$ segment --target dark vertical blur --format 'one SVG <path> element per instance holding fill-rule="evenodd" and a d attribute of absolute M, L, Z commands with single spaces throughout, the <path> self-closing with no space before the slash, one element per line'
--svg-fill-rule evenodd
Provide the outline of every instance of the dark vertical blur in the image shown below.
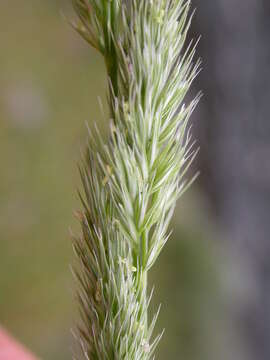
<path fill-rule="evenodd" d="M 249 347 L 249 353 L 252 359 L 268 360 L 270 356 L 270 235 L 270 145 L 269 141 L 270 129 L 269 113 L 270 95 L 270 0 L 193 0 L 197 13 L 195 19 L 195 30 L 202 35 L 199 52 L 203 59 L 203 71 L 197 83 L 205 94 L 200 106 L 200 110 L 196 124 L 201 147 L 200 158 L 202 173 L 201 182 L 208 194 L 212 207 L 231 249 L 231 253 L 241 275 L 239 286 L 244 282 L 249 288 L 248 295 L 238 303 L 233 305 L 239 330 Z M 237 276 L 233 271 L 230 276 Z"/>

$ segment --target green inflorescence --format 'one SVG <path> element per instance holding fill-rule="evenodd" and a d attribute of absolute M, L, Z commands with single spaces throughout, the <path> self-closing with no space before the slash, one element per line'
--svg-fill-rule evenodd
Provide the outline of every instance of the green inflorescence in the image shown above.
<path fill-rule="evenodd" d="M 148 311 L 151 295 L 147 291 L 147 275 L 168 239 L 168 228 L 176 202 L 193 180 L 185 180 L 185 174 L 196 154 L 190 134 L 188 120 L 198 101 L 199 96 L 185 106 L 184 98 L 198 72 L 199 62 L 194 63 L 195 45 L 185 46 L 187 34 L 190 24 L 190 1 L 180 0 L 73 0 L 74 8 L 79 18 L 78 23 L 73 23 L 74 27 L 90 45 L 97 49 L 104 56 L 109 82 L 109 103 L 111 116 L 110 137 L 107 142 L 96 132 L 90 133 L 88 150 L 80 166 L 80 171 L 84 192 L 81 196 L 83 211 L 79 216 L 82 232 L 80 236 L 74 238 L 74 248 L 80 263 L 74 271 L 79 284 L 78 297 L 82 322 L 78 329 L 78 337 L 86 360 L 140 360 L 153 359 L 153 353 L 162 335 L 152 339 L 152 333 L 159 313 L 149 320 Z"/>

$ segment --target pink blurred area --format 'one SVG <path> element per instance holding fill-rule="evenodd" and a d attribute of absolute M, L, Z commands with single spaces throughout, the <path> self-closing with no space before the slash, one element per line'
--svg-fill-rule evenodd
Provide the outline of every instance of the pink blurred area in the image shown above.
<path fill-rule="evenodd" d="M 27 350 L 20 344 L 9 335 L 6 331 L 1 328 L 0 329 L 0 360 L 37 360 L 37 358 L 35 357 Z"/>

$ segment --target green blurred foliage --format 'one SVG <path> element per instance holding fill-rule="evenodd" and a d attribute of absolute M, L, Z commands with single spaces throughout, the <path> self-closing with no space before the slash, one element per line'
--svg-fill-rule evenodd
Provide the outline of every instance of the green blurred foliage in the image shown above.
<path fill-rule="evenodd" d="M 75 191 L 80 184 L 76 164 L 80 156 L 80 148 L 84 146 L 87 137 L 85 122 L 97 121 L 104 131 L 106 125 L 96 96 L 101 96 L 102 102 L 106 104 L 106 78 L 102 59 L 73 32 L 61 15 L 61 10 L 68 18 L 73 16 L 69 1 L 16 0 L 12 1 L 2 0 L 0 6 L 1 29 L 0 34 L 1 51 L 0 56 L 0 158 L 1 167 L 0 188 L 0 322 L 39 356 L 44 359 L 71 359 L 72 337 L 70 331 L 76 320 L 76 306 L 74 299 L 73 282 L 69 268 L 73 258 L 68 231 L 70 225 L 76 232 L 77 226 L 72 213 L 80 206 Z M 155 304 L 163 303 L 158 327 L 167 329 L 160 347 L 160 358 L 195 360 L 211 359 L 212 348 L 216 342 L 214 329 L 218 303 L 218 278 L 213 245 L 208 238 L 209 228 L 206 211 L 200 197 L 195 194 L 185 197 L 175 216 L 173 236 L 153 271 L 153 281 L 156 285 Z"/>

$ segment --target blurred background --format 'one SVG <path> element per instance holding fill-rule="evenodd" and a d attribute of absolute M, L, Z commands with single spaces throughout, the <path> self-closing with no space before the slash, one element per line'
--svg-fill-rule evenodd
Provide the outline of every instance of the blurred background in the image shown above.
<path fill-rule="evenodd" d="M 268 0 L 192 0 L 197 10 L 192 29 L 195 36 L 202 34 L 198 53 L 203 59 L 203 71 L 192 88 L 194 94 L 201 88 L 205 94 L 193 118 L 194 132 L 201 149 L 195 167 L 201 169 L 201 176 L 194 186 L 180 201 L 173 222 L 173 235 L 152 273 L 152 280 L 156 285 L 154 304 L 163 303 L 158 328 L 167 330 L 157 352 L 157 359 L 214 360 L 268 360 L 270 356 L 270 200 L 270 127 L 268 106 L 270 98 L 269 74 L 270 70 L 270 4 Z M 72 359 L 72 337 L 70 329 L 74 326 L 77 317 L 72 278 L 69 267 L 74 258 L 68 233 L 69 225 L 75 232 L 78 228 L 72 212 L 80 207 L 75 190 L 80 184 L 76 165 L 87 137 L 84 121 L 95 122 L 106 132 L 106 125 L 100 110 L 97 96 L 106 101 L 106 78 L 102 59 L 71 30 L 61 15 L 61 11 L 70 19 L 73 14 L 68 0 L 1 0 L 0 5 L 0 226 L 0 323 L 42 359 Z"/>

